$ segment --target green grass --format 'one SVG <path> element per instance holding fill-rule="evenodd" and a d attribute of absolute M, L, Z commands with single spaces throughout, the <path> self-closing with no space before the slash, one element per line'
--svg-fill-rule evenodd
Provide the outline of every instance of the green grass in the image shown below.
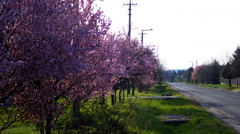
<path fill-rule="evenodd" d="M 195 103 L 189 100 L 184 98 L 172 99 L 153 99 L 133 98 L 129 98 L 125 100 L 124 106 L 121 108 L 115 108 L 119 106 L 111 107 L 113 108 L 120 109 L 120 112 L 117 114 L 123 115 L 123 119 L 125 123 L 129 130 L 138 134 L 180 134 L 203 134 L 201 133 L 208 134 L 217 134 L 221 133 L 228 134 L 232 134 L 235 132 L 228 127 L 222 124 L 220 120 L 216 119 L 213 115 L 207 112 L 201 107 Z M 163 115 L 171 115 L 173 114 L 182 114 L 189 117 L 192 121 L 179 125 L 167 125 L 162 122 L 160 117 Z M 157 85 L 150 90 L 148 94 L 135 92 L 138 97 L 144 95 L 146 96 L 155 95 L 162 93 L 167 93 L 171 92 L 177 96 L 182 96 L 175 91 L 173 91 L 170 87 L 165 84 L 161 85 Z"/>
<path fill-rule="evenodd" d="M 175 96 L 183 97 L 182 95 L 175 91 L 165 84 L 159 85 L 157 84 L 146 92 L 138 93 L 140 92 L 135 91 L 137 97 L 125 98 L 123 103 L 118 103 L 112 107 L 110 104 L 110 96 L 107 101 L 109 105 L 105 108 L 100 108 L 93 102 L 95 105 L 90 104 L 92 107 L 87 106 L 90 111 L 84 113 L 87 115 L 91 115 L 94 122 L 94 125 L 87 127 L 93 129 L 89 132 L 95 131 L 94 126 L 99 130 L 104 126 L 106 131 L 107 130 L 111 129 L 111 132 L 127 132 L 127 134 L 204 134 L 233 134 L 235 133 L 232 129 L 227 126 L 223 125 L 220 120 L 216 119 L 213 115 L 207 112 L 195 102 L 193 102 L 185 98 L 169 99 L 144 99 L 137 96 L 155 96 L 160 95 L 163 93 L 171 93 Z M 167 115 L 171 115 L 174 114 L 182 114 L 189 117 L 191 119 L 189 122 L 179 125 L 168 125 L 163 123 L 160 116 Z M 19 133 L 38 134 L 39 132 L 35 130 L 35 125 L 24 125 L 19 123 L 14 126 L 2 132 L 4 134 L 17 134 Z M 101 116 L 95 116 L 96 113 Z M 124 131 L 120 131 L 120 129 L 124 129 Z M 97 120 L 96 117 L 101 117 Z M 97 133 L 101 133 L 100 131 Z"/>
<path fill-rule="evenodd" d="M 37 134 L 38 132 L 35 128 L 34 124 L 28 123 L 25 121 L 26 122 L 21 121 L 17 121 L 15 122 L 5 130 L 2 133 L 5 134 Z M 4 123 L 9 122 L 7 123 L 12 123 L 10 122 L 16 119 L 16 118 L 17 117 L 12 115 L 19 115 L 19 111 L 18 113 L 12 106 L 7 108 L 4 108 L 0 107 L 0 111 L 1 115 L 0 113 L 1 118 L 0 122 L 0 126 L 4 126 Z M 18 117 L 20 116 L 17 116 Z M 1 134 L 1 132 L 0 133 Z"/>
<path fill-rule="evenodd" d="M 160 94 L 164 94 L 171 93 L 174 95 L 172 96 L 180 97 L 184 97 L 184 96 L 180 94 L 176 91 L 170 88 L 168 85 L 164 84 L 158 85 L 160 84 L 156 84 L 156 85 L 150 88 L 149 90 L 141 92 L 138 92 L 136 88 L 135 95 L 133 96 L 163 96 Z"/>
<path fill-rule="evenodd" d="M 204 111 L 202 108 L 194 106 L 191 102 L 184 100 L 186 99 L 166 100 L 146 99 L 142 99 L 137 102 L 131 102 L 135 100 L 128 100 L 135 105 L 134 109 L 132 109 L 130 114 L 126 117 L 125 121 L 130 130 L 134 132 L 140 133 L 164 134 L 166 133 L 171 134 L 180 133 L 184 134 L 188 133 L 191 134 L 196 132 L 200 134 L 205 133 L 213 134 L 214 133 L 218 134 L 221 133 L 234 133 L 230 129 L 221 124 L 219 120 L 215 119 L 212 115 Z M 176 125 L 167 125 L 162 122 L 160 118 L 161 115 L 167 115 L 170 114 L 183 114 L 190 117 L 191 121 L 187 123 L 180 125 L 174 126 Z M 121 112 L 124 114 L 124 111 Z"/>
<path fill-rule="evenodd" d="M 23 124 L 17 123 L 15 124 L 14 124 L 7 129 L 2 132 L 2 134 L 40 134 L 39 131 L 38 132 L 33 124 Z"/>
<path fill-rule="evenodd" d="M 229 91 L 236 90 L 240 90 L 240 86 L 234 85 L 232 85 L 232 87 L 227 86 L 229 85 L 221 84 L 196 84 L 203 87 L 205 87 L 212 88 L 224 90 Z"/>

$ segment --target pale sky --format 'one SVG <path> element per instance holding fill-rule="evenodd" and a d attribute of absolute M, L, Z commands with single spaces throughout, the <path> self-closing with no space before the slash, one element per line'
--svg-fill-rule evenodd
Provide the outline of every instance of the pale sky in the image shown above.
<path fill-rule="evenodd" d="M 132 6 L 132 38 L 137 38 L 141 41 L 141 35 L 137 34 L 143 29 L 153 29 L 153 31 L 147 31 L 144 37 L 144 45 L 154 45 L 159 58 L 164 62 L 167 69 L 186 69 L 192 66 L 192 61 L 195 66 L 196 64 L 196 60 L 198 60 L 198 65 L 208 62 L 215 58 L 221 61 L 228 54 L 232 54 L 240 43 L 240 0 L 132 0 L 132 3 L 137 3 L 137 6 Z M 106 17 L 111 19 L 112 23 L 110 31 L 118 33 L 119 31 L 128 33 L 128 6 L 123 6 L 123 4 L 128 4 L 130 0 L 105 0 L 102 2 L 96 2 L 97 6 L 103 10 Z"/>

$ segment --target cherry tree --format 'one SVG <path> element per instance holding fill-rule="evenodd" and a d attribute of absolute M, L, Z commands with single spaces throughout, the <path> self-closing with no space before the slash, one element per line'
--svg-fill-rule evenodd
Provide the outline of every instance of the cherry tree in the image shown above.
<path fill-rule="evenodd" d="M 206 66 L 202 65 L 200 66 L 198 66 L 193 70 L 192 75 L 192 79 L 196 81 L 197 83 L 197 81 L 201 81 L 202 83 L 202 79 L 200 77 L 201 72 L 204 68 Z"/>
<path fill-rule="evenodd" d="M 153 72 L 157 69 L 157 61 L 152 51 L 148 48 L 140 46 L 137 40 L 132 40 L 129 45 L 128 40 L 119 35 L 107 34 L 110 25 L 110 21 L 105 19 L 100 10 L 95 10 L 93 6 L 94 0 L 61 0 L 57 1 L 47 0 L 2 0 L 0 8 L 0 49 L 0 106 L 3 106 L 7 101 L 15 106 L 1 108 L 1 115 L 10 113 L 8 117 L 15 117 L 6 119 L 4 115 L 0 117 L 3 122 L 6 121 L 0 131 L 8 127 L 15 121 L 19 120 L 24 117 L 24 119 L 36 123 L 41 133 L 51 133 L 51 129 L 57 120 L 64 112 L 66 104 L 73 103 L 73 107 L 75 111 L 79 111 L 79 100 L 88 100 L 95 96 L 104 96 L 113 91 L 114 85 L 118 82 L 125 82 L 130 79 L 132 84 L 136 81 L 139 87 L 149 87 L 156 83 Z"/>
<path fill-rule="evenodd" d="M 153 52 L 150 48 L 146 48 L 142 47 L 139 51 L 139 55 L 138 59 L 139 63 L 137 67 L 138 67 L 137 70 L 138 75 L 137 77 L 138 81 L 139 91 L 142 91 L 147 89 L 153 86 L 157 82 L 158 78 L 156 78 L 154 74 L 157 70 L 158 64 L 158 62 Z"/>
<path fill-rule="evenodd" d="M 16 55 L 17 51 L 16 46 L 14 46 L 14 43 L 13 38 L 16 38 L 20 34 L 20 30 L 18 29 L 22 24 L 24 21 L 24 19 L 22 19 L 23 12 L 21 6 L 23 2 L 16 0 L 17 1 L 2 0 L 0 3 L 0 108 L 0 120 L 2 125 L 0 127 L 0 132 L 10 126 L 10 125 L 16 121 L 20 120 L 22 118 L 22 114 L 19 113 L 19 108 L 11 108 L 9 109 L 5 107 L 11 103 L 12 103 L 13 94 L 16 92 L 15 87 L 19 87 L 21 84 L 20 79 L 21 79 L 18 68 L 22 67 L 23 63 L 24 62 L 20 59 L 18 60 Z"/>
<path fill-rule="evenodd" d="M 116 51 L 118 51 L 118 60 L 117 65 L 120 67 L 119 74 L 116 74 L 118 79 L 119 80 L 117 86 L 118 84 L 120 88 L 119 97 L 119 101 L 121 101 L 121 93 L 124 89 L 128 88 L 128 95 L 130 92 L 130 82 L 133 89 L 132 95 L 134 95 L 134 84 L 138 84 L 138 87 L 143 87 L 146 89 L 150 87 L 155 84 L 156 84 L 156 80 L 154 75 L 154 71 L 157 71 L 157 60 L 153 53 L 151 49 L 146 47 L 140 46 L 138 40 L 134 39 L 129 43 L 127 39 L 120 35 L 116 37 L 117 46 Z"/>
<path fill-rule="evenodd" d="M 70 0 L 58 1 L 44 0 L 40 1 L 34 0 L 31 1 L 23 0 L 21 1 L 4 1 L 2 6 L 1 19 L 5 19 L 1 24 L 1 68 L 5 71 L 1 71 L 1 101 L 5 102 L 11 97 L 15 108 L 28 120 L 36 123 L 43 134 L 45 129 L 47 133 L 51 133 L 51 127 L 64 110 L 64 102 L 60 104 L 59 99 L 64 98 L 71 102 L 80 97 L 89 97 L 97 89 L 96 83 L 103 83 L 103 80 L 113 80 L 110 78 L 103 79 L 99 73 L 107 64 L 101 65 L 100 52 L 96 52 L 97 48 L 101 48 L 101 37 L 105 35 L 108 29 L 109 23 L 101 16 L 102 12 L 98 10 L 94 13 L 92 5 L 95 0 L 81 1 L 74 1 Z M 17 14 L 5 12 L 5 11 L 11 9 L 11 11 L 19 10 Z M 95 66 L 92 65 L 98 62 Z"/>

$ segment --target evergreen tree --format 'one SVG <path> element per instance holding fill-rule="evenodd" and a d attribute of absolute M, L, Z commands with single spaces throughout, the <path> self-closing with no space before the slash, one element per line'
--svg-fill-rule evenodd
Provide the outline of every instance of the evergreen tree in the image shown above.
<path fill-rule="evenodd" d="M 193 68 L 191 67 L 189 68 L 188 69 L 184 74 L 184 77 L 187 82 L 190 82 L 192 73 L 193 72 Z"/>
<path fill-rule="evenodd" d="M 220 75 L 219 62 L 216 60 L 214 60 L 210 65 L 210 69 L 209 67 L 210 71 L 209 69 L 210 75 L 210 83 L 213 84 L 219 84 L 220 82 Z"/>
<path fill-rule="evenodd" d="M 226 79 L 228 79 L 229 83 L 229 87 L 233 86 L 231 84 L 231 80 L 233 77 L 231 69 L 231 65 L 230 62 L 228 62 L 225 67 L 222 73 L 222 76 Z"/>
<path fill-rule="evenodd" d="M 233 57 L 232 61 L 231 62 L 231 67 L 232 73 L 234 78 L 236 78 L 240 77 L 240 47 L 238 46 L 234 53 L 232 57 Z"/>

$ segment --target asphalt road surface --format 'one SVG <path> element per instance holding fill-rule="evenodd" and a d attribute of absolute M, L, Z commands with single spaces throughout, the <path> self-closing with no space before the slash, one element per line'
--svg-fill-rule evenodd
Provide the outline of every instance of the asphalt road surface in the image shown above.
<path fill-rule="evenodd" d="M 183 83 L 168 83 L 169 85 L 180 92 L 189 98 L 194 100 L 198 102 L 205 108 L 210 112 L 214 114 L 217 118 L 221 119 L 224 123 L 232 127 L 239 133 L 240 133 L 240 93 L 233 92 L 220 90 L 207 88 L 196 86 L 191 85 Z"/>

